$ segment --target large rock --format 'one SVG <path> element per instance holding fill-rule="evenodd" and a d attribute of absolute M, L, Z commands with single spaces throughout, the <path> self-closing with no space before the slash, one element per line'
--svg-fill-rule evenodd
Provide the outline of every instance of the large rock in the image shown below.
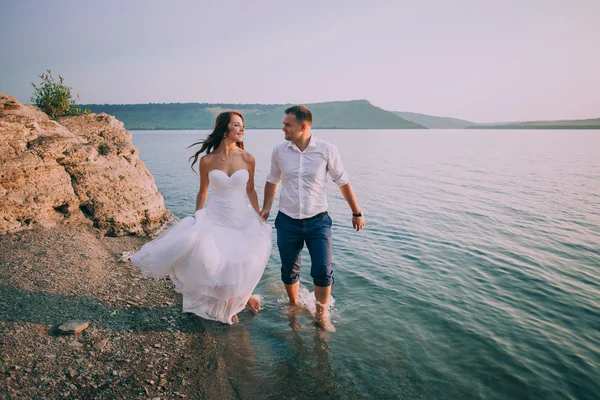
<path fill-rule="evenodd" d="M 109 235 L 149 234 L 163 227 L 172 216 L 165 207 L 162 195 L 158 192 L 152 176 L 138 156 L 138 152 L 132 143 L 131 135 L 119 120 L 105 114 L 68 117 L 53 121 L 36 107 L 19 103 L 14 97 L 0 94 L 0 233 L 22 230 L 37 225 L 50 226 L 60 223 L 90 223 Z"/>

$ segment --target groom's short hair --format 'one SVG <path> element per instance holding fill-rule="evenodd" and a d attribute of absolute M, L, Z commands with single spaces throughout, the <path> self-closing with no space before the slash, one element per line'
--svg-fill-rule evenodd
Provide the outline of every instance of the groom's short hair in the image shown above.
<path fill-rule="evenodd" d="M 305 123 L 312 126 L 313 117 L 311 111 L 305 106 L 299 105 L 295 105 L 285 110 L 285 114 L 293 114 L 296 118 L 300 124 Z"/>

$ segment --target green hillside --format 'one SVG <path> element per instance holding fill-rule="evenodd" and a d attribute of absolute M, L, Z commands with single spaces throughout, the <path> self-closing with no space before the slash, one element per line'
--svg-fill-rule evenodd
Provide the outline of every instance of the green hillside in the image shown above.
<path fill-rule="evenodd" d="M 393 113 L 374 106 L 366 100 L 356 100 L 352 101 L 342 101 L 307 104 L 314 116 L 313 127 L 318 128 L 341 129 L 425 129 L 420 125 L 406 120 L 397 116 Z M 282 105 L 265 113 L 251 114 L 247 115 L 247 124 L 249 127 L 266 128 L 281 128 L 284 110 L 291 105 Z"/>
<path fill-rule="evenodd" d="M 113 115 L 124 123 L 126 128 L 131 130 L 172 129 L 209 129 L 213 127 L 215 118 L 218 113 L 225 110 L 237 110 L 244 114 L 247 128 L 281 128 L 284 110 L 291 105 L 237 104 L 181 103 L 170 103 L 168 104 L 109 105 L 92 104 L 79 106 L 83 108 L 88 108 L 95 113 L 103 112 Z M 425 127 L 397 116 L 393 113 L 374 106 L 365 100 L 356 100 L 352 101 L 344 101 L 306 104 L 314 114 L 314 128 L 348 129 L 425 129 Z"/>
<path fill-rule="evenodd" d="M 424 114 L 408 112 L 401 112 L 395 111 L 394 113 L 406 120 L 411 121 L 424 126 L 429 129 L 463 129 L 468 126 L 475 124 L 475 123 L 470 121 L 447 117 L 441 117 Z"/>
<path fill-rule="evenodd" d="M 476 124 L 466 127 L 468 129 L 567 129 L 600 129 L 600 118 L 595 119 L 571 120 L 543 121 L 536 121 L 526 122 L 508 123 L 486 124 Z"/>
<path fill-rule="evenodd" d="M 167 104 L 130 104 L 124 105 L 96 104 L 82 105 L 81 108 L 89 108 L 94 114 L 103 112 L 114 116 L 125 124 L 126 129 L 137 130 L 172 129 L 212 129 L 217 114 L 222 111 L 236 109 L 244 114 L 263 113 L 280 105 L 248 104 L 219 104 L 197 103 L 169 103 Z"/>

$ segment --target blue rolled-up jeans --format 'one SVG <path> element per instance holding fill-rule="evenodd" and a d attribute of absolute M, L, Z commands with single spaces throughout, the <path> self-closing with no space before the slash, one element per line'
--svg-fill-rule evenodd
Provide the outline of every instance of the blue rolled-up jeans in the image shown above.
<path fill-rule="evenodd" d="M 275 221 L 275 226 L 277 230 L 277 243 L 282 264 L 281 271 L 282 281 L 286 284 L 294 284 L 300 279 L 301 251 L 306 243 L 311 259 L 311 276 L 315 285 L 325 287 L 332 285 L 334 281 L 333 276 L 331 242 L 331 231 L 332 221 L 328 213 L 324 212 L 305 219 L 294 219 L 279 211 Z"/>

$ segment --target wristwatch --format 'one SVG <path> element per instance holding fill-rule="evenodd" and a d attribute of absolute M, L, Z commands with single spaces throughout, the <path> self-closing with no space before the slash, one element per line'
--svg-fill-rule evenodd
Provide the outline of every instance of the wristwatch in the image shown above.
<path fill-rule="evenodd" d="M 361 217 L 363 216 L 362 212 L 358 212 L 360 213 L 353 213 L 352 216 L 355 217 Z"/>

